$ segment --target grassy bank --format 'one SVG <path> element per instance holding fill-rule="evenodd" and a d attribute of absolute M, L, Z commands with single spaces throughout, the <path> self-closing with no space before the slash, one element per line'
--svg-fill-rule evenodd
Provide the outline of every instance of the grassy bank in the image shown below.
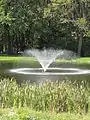
<path fill-rule="evenodd" d="M 59 114 L 47 112 L 40 112 L 32 110 L 31 110 L 27 108 L 13 109 L 14 108 L 10 109 L 0 109 L 0 120 L 90 120 L 90 114 L 84 115 L 86 114 L 79 115 L 81 114 L 77 114 L 63 113 L 59 113 Z"/>
<path fill-rule="evenodd" d="M 32 61 L 35 61 L 36 59 L 32 57 L 28 57 L 16 56 L 18 57 L 10 56 L 0 56 L 0 62 L 5 61 L 15 62 L 18 61 L 25 60 L 26 59 Z M 25 58 L 25 59 L 24 59 L 24 58 Z"/>
<path fill-rule="evenodd" d="M 89 84 L 83 81 L 80 83 L 72 83 L 68 81 L 64 82 L 50 82 L 48 81 L 44 83 L 37 85 L 39 84 L 30 84 L 26 83 L 19 85 L 18 85 L 14 79 L 10 80 L 6 79 L 0 81 L 0 98 L 1 96 L 0 108 L 13 108 L 11 107 L 17 108 L 28 107 L 37 111 L 47 111 L 59 113 L 59 112 L 63 112 L 80 113 L 87 113 L 90 109 L 90 89 Z"/>
<path fill-rule="evenodd" d="M 0 62 L 25 62 L 23 61 L 30 62 L 36 62 L 37 60 L 33 57 L 28 57 L 16 56 L 18 57 L 10 56 L 0 56 Z M 82 57 L 84 58 L 79 58 L 70 60 L 64 59 L 56 59 L 56 62 L 66 63 L 70 63 L 81 64 L 90 64 L 90 57 Z"/>

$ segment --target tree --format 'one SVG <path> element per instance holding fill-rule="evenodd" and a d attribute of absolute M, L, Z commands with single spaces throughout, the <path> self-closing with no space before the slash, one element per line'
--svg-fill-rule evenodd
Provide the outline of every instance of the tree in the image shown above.
<path fill-rule="evenodd" d="M 90 23 L 89 25 L 90 17 L 90 4 L 89 0 L 34 0 L 29 0 L 13 0 L 15 1 L 9 0 L 0 0 L 0 40 L 3 44 L 0 44 L 0 49 L 1 47 L 2 51 L 6 51 L 9 53 L 15 52 L 18 53 L 18 51 L 24 51 L 24 49 L 33 48 L 43 49 L 43 47 L 50 48 L 50 47 L 62 49 L 68 49 L 78 53 L 78 56 L 80 56 L 82 50 L 89 54 L 89 48 L 88 46 L 88 50 L 85 46 L 85 45 L 89 46 L 90 33 Z M 83 45 L 84 47 L 81 46 Z"/>

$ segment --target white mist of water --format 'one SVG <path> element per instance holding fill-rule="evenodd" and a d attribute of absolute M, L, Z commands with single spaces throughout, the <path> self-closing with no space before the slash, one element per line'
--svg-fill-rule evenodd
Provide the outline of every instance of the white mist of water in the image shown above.
<path fill-rule="evenodd" d="M 68 57 L 68 58 L 73 56 L 74 55 L 73 52 L 65 50 L 61 50 L 47 49 L 43 50 L 33 49 L 31 50 L 26 50 L 25 53 L 27 55 L 31 55 L 32 54 L 38 61 L 42 67 L 44 71 L 45 72 L 51 64 L 55 61 L 57 57 L 63 58 Z"/>

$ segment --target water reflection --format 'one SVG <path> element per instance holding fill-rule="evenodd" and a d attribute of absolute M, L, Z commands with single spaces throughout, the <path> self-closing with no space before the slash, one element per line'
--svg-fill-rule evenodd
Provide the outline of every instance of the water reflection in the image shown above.
<path fill-rule="evenodd" d="M 54 76 L 56 75 L 52 76 L 54 75 L 48 76 L 43 76 L 45 75 L 40 76 L 34 75 L 26 75 L 11 73 L 8 72 L 9 69 L 16 68 L 25 68 L 23 67 L 31 68 L 35 67 L 36 68 L 40 68 L 41 66 L 37 63 L 38 64 L 34 63 L 33 64 L 21 63 L 13 63 L 15 64 L 11 63 L 0 63 L 0 72 L 1 76 L 3 74 L 10 76 L 10 77 L 13 76 L 16 78 L 19 83 L 25 81 L 35 82 L 39 83 L 37 82 L 42 82 L 46 80 L 50 80 L 54 81 L 57 80 L 61 81 L 66 79 L 73 80 L 71 81 L 75 80 L 79 81 L 82 80 L 86 80 L 90 82 L 89 79 L 90 81 L 90 74 L 84 75 L 76 75 L 72 76 L 74 75 L 66 76 L 67 75 L 63 76 L 59 75 L 61 76 Z M 49 67 L 56 67 L 71 68 L 77 68 L 86 69 L 90 70 L 90 65 L 88 64 L 87 66 L 86 64 L 80 65 L 70 64 L 66 64 L 54 63 Z"/>

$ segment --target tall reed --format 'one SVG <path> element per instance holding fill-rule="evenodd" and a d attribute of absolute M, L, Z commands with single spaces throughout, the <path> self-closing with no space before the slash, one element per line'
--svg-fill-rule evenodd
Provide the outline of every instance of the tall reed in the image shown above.
<path fill-rule="evenodd" d="M 60 112 L 88 112 L 89 108 L 90 98 L 90 90 L 89 86 L 82 81 L 81 84 L 78 85 L 77 83 L 72 83 L 68 81 L 66 82 L 61 82 L 55 81 L 57 82 L 52 82 L 48 81 L 43 83 L 42 85 L 36 84 L 29 84 L 27 83 L 19 85 L 17 83 L 14 79 L 8 80 L 10 79 L 5 79 L 0 81 L 0 107 L 3 108 L 7 108 L 14 107 L 18 108 L 25 107 L 29 107 L 30 109 L 34 109 L 39 111 L 39 110 L 43 111 Z"/>

